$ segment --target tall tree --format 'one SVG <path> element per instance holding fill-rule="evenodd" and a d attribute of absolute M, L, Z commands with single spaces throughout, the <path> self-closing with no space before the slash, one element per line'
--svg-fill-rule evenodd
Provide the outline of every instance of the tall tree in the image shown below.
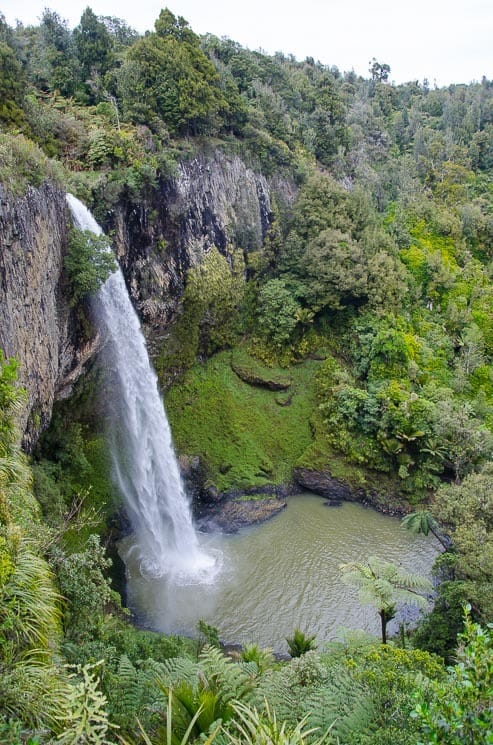
<path fill-rule="evenodd" d="M 73 95 L 78 78 L 77 66 L 72 36 L 66 21 L 53 11 L 45 9 L 43 13 L 41 23 L 33 38 L 29 58 L 29 66 L 30 76 L 37 87 L 51 92 L 58 91 L 66 96 Z"/>
<path fill-rule="evenodd" d="M 18 126 L 25 123 L 25 116 L 22 107 L 23 95 L 25 87 L 24 75 L 21 65 L 17 59 L 13 50 L 7 43 L 0 41 L 0 122 L 9 125 Z"/>
<path fill-rule="evenodd" d="M 120 91 L 127 116 L 135 121 L 148 123 L 158 115 L 173 132 L 197 134 L 221 122 L 221 117 L 228 109 L 228 104 L 219 86 L 219 78 L 212 64 L 200 47 L 198 37 L 188 28 L 188 24 L 181 18 L 176 19 L 168 10 L 162 11 L 156 23 L 156 33 L 148 34 L 131 47 L 119 76 Z"/>
<path fill-rule="evenodd" d="M 376 608 L 381 620 L 381 629 L 382 643 L 387 644 L 387 624 L 396 614 L 397 602 L 410 603 L 422 608 L 426 607 L 427 602 L 421 593 L 426 592 L 431 592 L 432 586 L 429 580 L 421 576 L 402 572 L 397 566 L 378 557 L 371 557 L 365 562 L 349 562 L 340 566 L 344 582 L 357 588 L 362 603 L 372 605 Z"/>
<path fill-rule="evenodd" d="M 110 68 L 113 62 L 113 56 L 112 52 L 113 42 L 104 22 L 98 19 L 90 7 L 87 7 L 81 17 L 80 23 L 73 32 L 74 39 L 81 68 L 81 72 L 84 82 L 96 76 L 103 76 Z"/>

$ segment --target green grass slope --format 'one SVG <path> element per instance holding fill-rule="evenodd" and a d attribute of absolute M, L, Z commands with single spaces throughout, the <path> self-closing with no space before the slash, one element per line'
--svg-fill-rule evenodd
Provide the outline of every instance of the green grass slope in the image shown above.
<path fill-rule="evenodd" d="M 203 364 L 194 366 L 179 383 L 169 390 L 165 402 L 177 451 L 182 454 L 200 456 L 206 468 L 210 482 L 221 491 L 286 482 L 290 480 L 293 467 L 313 441 L 309 422 L 315 406 L 314 376 L 320 361 L 308 360 L 289 369 L 288 375 L 293 382 L 287 391 L 272 391 L 261 385 L 252 385 L 245 382 L 231 368 L 231 352 L 221 352 Z M 276 375 L 287 378 L 286 370 L 267 368 L 269 379 Z M 258 361 L 250 360 L 257 377 L 262 375 Z M 248 356 L 242 352 L 241 357 L 243 366 L 248 363 Z"/>

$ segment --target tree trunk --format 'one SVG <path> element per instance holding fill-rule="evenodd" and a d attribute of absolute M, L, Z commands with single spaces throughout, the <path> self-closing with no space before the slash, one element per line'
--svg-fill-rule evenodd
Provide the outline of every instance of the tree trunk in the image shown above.
<path fill-rule="evenodd" d="M 387 642 L 386 630 L 387 622 L 387 616 L 386 612 L 383 608 L 379 613 L 381 620 L 381 626 L 382 644 L 386 644 Z"/>

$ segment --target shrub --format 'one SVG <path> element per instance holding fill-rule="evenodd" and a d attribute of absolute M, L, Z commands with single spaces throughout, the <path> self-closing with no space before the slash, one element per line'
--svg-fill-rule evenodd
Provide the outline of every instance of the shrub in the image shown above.
<path fill-rule="evenodd" d="M 315 643 L 315 635 L 311 636 L 307 636 L 303 631 L 296 627 L 292 637 L 287 637 L 286 639 L 291 657 L 299 657 L 307 652 L 315 649 L 317 645 Z"/>
<path fill-rule="evenodd" d="M 82 231 L 74 228 L 70 231 L 68 251 L 65 260 L 65 268 L 68 274 L 72 287 L 72 304 L 75 305 L 88 295 L 96 292 L 115 268 L 115 260 L 109 246 L 108 239 L 102 235 L 98 236 L 89 231 Z"/>

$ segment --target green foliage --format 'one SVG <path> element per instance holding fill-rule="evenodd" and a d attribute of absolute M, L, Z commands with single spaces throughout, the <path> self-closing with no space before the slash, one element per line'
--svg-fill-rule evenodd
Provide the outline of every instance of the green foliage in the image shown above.
<path fill-rule="evenodd" d="M 0 613 L 0 626 L 6 653 L 11 646 L 14 650 L 26 649 L 48 649 L 60 633 L 60 623 L 59 596 L 54 587 L 53 577 L 45 561 L 33 552 L 26 541 L 21 541 L 15 545 L 13 557 L 14 568 L 1 588 L 2 609 Z"/>
<path fill-rule="evenodd" d="M 418 703 L 414 714 L 421 725 L 422 742 L 431 743 L 440 743 L 444 745 L 486 743 L 493 743 L 493 727 L 491 715 L 491 705 L 493 693 L 493 636 L 491 626 L 484 628 L 474 622 L 466 615 L 464 633 L 459 637 L 460 645 L 457 654 L 457 664 L 449 668 L 445 680 L 432 682 L 417 694 Z"/>
<path fill-rule="evenodd" d="M 433 514 L 450 532 L 454 548 L 458 555 L 456 571 L 461 578 L 489 582 L 493 582 L 493 506 L 492 502 L 493 486 L 493 470 L 489 464 L 479 473 L 470 475 L 460 484 L 442 485 L 436 493 L 432 506 Z"/>
<path fill-rule="evenodd" d="M 68 695 L 67 710 L 60 718 L 62 722 L 62 731 L 57 740 L 62 745 L 78 745 L 82 742 L 94 745 L 104 745 L 108 742 L 107 737 L 109 725 L 106 709 L 106 699 L 99 689 L 99 682 L 92 670 L 97 667 L 100 663 L 93 665 L 87 665 L 77 670 L 71 677 L 71 683 Z"/>
<path fill-rule="evenodd" d="M 18 436 L 16 424 L 16 416 L 20 413 L 24 400 L 24 392 L 15 385 L 17 377 L 17 363 L 15 359 L 6 359 L 2 350 L 0 348 L 0 527 L 7 526 L 11 519 L 11 506 L 13 493 L 20 487 L 24 488 L 30 483 L 30 475 L 26 468 L 25 463 L 17 444 Z"/>
<path fill-rule="evenodd" d="M 245 662 L 254 662 L 259 672 L 263 673 L 273 665 L 275 659 L 271 649 L 261 649 L 257 643 L 244 644 L 241 653 L 241 660 Z"/>
<path fill-rule="evenodd" d="M 447 579 L 439 584 L 431 612 L 421 619 L 412 636 L 413 645 L 420 649 L 437 654 L 449 662 L 454 659 L 457 645 L 457 637 L 463 628 L 463 606 L 472 599 L 473 590 L 471 583 Z"/>
<path fill-rule="evenodd" d="M 315 636 L 306 635 L 301 629 L 295 628 L 292 637 L 286 638 L 290 655 L 294 658 L 299 657 L 316 648 L 315 640 Z"/>
<path fill-rule="evenodd" d="M 243 282 L 241 278 L 242 262 L 238 254 L 233 254 L 229 260 L 214 247 L 204 256 L 202 263 L 189 270 L 184 294 L 182 311 L 173 330 L 172 338 L 162 352 L 158 364 L 158 369 L 163 375 L 167 372 L 190 367 L 196 360 L 198 355 L 208 356 L 232 343 L 235 337 L 238 309 L 242 302 Z"/>
<path fill-rule="evenodd" d="M 227 259 L 213 249 L 190 273 L 176 327 L 157 367 L 166 378 L 236 341 L 239 328 L 257 337 L 249 346 L 267 363 L 306 360 L 290 370 L 272 369 L 272 378 L 293 379 L 286 395 L 248 385 L 232 373 L 228 354 L 193 368 L 169 393 L 168 403 L 180 451 L 201 456 L 209 486 L 224 489 L 288 482 L 295 463 L 323 468 L 352 486 L 376 489 L 386 501 L 391 487 L 416 501 L 436 490 L 440 477 L 458 482 L 441 487 L 429 511 L 409 517 L 409 525 L 426 533 L 437 519 L 454 541 L 432 615 L 415 633 L 414 641 L 450 657 L 462 600 L 469 600 L 476 618 L 492 618 L 489 470 L 479 471 L 491 456 L 493 320 L 490 260 L 493 254 L 493 165 L 492 82 L 431 89 L 426 83 L 388 84 L 388 65 L 372 60 L 369 81 L 313 61 L 246 50 L 232 40 L 197 36 L 184 19 L 162 9 L 153 32 L 140 37 L 118 19 L 100 18 L 88 7 L 74 33 L 57 14 L 45 9 L 39 26 L 10 28 L 0 17 L 0 120 L 9 134 L 0 134 L 0 181 L 15 196 L 49 178 L 61 184 L 69 177 L 104 216 L 124 200 L 146 205 L 180 158 L 196 153 L 199 137 L 214 135 L 213 147 L 225 147 L 269 178 L 283 205 L 269 229 L 264 256 L 248 263 L 248 312 L 242 304 L 244 281 L 238 235 Z M 151 736 L 172 745 L 172 697 L 156 696 L 155 676 L 167 655 L 187 649 L 186 643 L 123 630 L 104 615 L 109 594 L 102 548 L 87 539 L 90 527 L 77 531 L 95 508 L 100 532 L 111 504 L 104 444 L 76 427 L 68 426 L 65 440 L 58 432 L 36 465 L 36 487 L 49 527 L 38 525 L 27 462 L 18 449 L 13 421 L 19 402 L 3 359 L 0 385 L 0 593 L 6 593 L 1 616 L 0 740 L 25 741 L 37 729 L 41 740 L 58 736 L 52 712 L 66 710 L 66 679 L 54 665 L 59 654 L 57 634 L 46 635 L 46 612 L 57 607 L 51 578 L 31 534 L 53 555 L 67 599 L 65 652 L 82 663 L 106 657 L 101 673 L 107 705 L 94 693 L 95 680 L 85 680 L 100 718 L 93 738 L 104 738 L 105 708 L 116 714 L 131 739 L 149 741 L 133 719 L 138 711 Z M 435 675 L 419 655 L 387 646 L 379 651 L 344 650 L 329 662 L 310 653 L 287 665 L 261 670 L 255 648 L 241 669 L 259 684 L 257 706 L 262 708 L 265 689 L 270 710 L 237 713 L 248 739 L 306 740 L 299 723 L 309 713 L 305 727 L 333 728 L 328 737 L 348 745 L 416 744 L 418 720 L 408 722 L 413 692 L 421 688 L 429 743 L 458 737 L 456 715 L 476 687 L 469 660 L 440 688 L 422 681 Z M 226 697 L 211 672 L 190 661 L 177 665 L 172 677 L 196 712 L 173 740 L 188 740 L 217 715 Z M 80 300 L 104 279 L 86 273 L 91 262 L 75 251 L 74 299 Z M 483 704 L 463 720 L 479 740 Z M 305 358 L 321 344 L 331 355 L 323 365 Z M 250 358 L 234 354 L 248 374 L 259 372 Z M 393 611 L 393 596 L 380 611 L 385 624 Z M 72 712 L 86 704 L 71 691 Z M 75 719 L 62 737 L 78 738 Z M 301 187 L 293 204 L 291 184 Z"/>
<path fill-rule="evenodd" d="M 464 477 L 487 460 L 493 452 L 493 435 L 490 429 L 478 421 L 474 414 L 472 406 L 466 403 L 461 405 L 452 400 L 444 400 L 436 412 L 434 429 L 445 452 L 445 458 L 453 471 L 457 484 Z"/>
<path fill-rule="evenodd" d="M 218 648 L 220 647 L 219 632 L 217 628 L 205 622 L 201 618 L 198 622 L 196 627 L 199 635 L 198 638 L 198 650 L 201 651 L 206 645 Z"/>
<path fill-rule="evenodd" d="M 194 737 L 212 732 L 219 720 L 226 723 L 234 714 L 233 703 L 240 700 L 247 700 L 254 682 L 242 666 L 233 662 L 215 647 L 206 646 L 202 650 L 198 662 L 178 658 L 153 666 L 158 688 L 169 703 L 166 712 L 162 709 L 163 726 L 156 731 L 172 732 L 173 742 L 178 742 L 193 732 Z"/>
<path fill-rule="evenodd" d="M 112 561 L 105 557 L 105 549 L 100 544 L 98 535 L 90 535 L 84 550 L 70 554 L 65 553 L 59 546 L 53 546 L 50 553 L 50 562 L 56 570 L 61 592 L 65 599 L 66 605 L 64 611 L 64 627 L 65 635 L 68 640 L 79 641 L 96 637 L 100 634 L 105 609 L 113 597 L 108 578 L 105 573 Z"/>
<path fill-rule="evenodd" d="M 408 530 L 415 534 L 422 534 L 426 536 L 431 532 L 439 541 L 445 549 L 449 547 L 450 542 L 448 538 L 441 533 L 440 528 L 438 524 L 431 514 L 429 510 L 419 510 L 405 516 L 401 521 L 401 525 Z"/>
<path fill-rule="evenodd" d="M 45 8 L 42 14 L 40 26 L 30 40 L 29 51 L 29 77 L 36 87 L 44 91 L 48 90 L 52 92 L 60 91 L 64 95 L 69 96 L 73 95 L 79 77 L 77 71 L 77 61 L 70 31 L 67 23 L 55 12 Z"/>
<path fill-rule="evenodd" d="M 298 323 L 298 314 L 301 309 L 282 279 L 272 279 L 261 288 L 258 298 L 258 305 L 257 310 L 259 327 L 264 334 L 275 346 L 282 347 L 288 343 Z"/>
<path fill-rule="evenodd" d="M 411 716 L 415 703 L 416 691 L 420 689 L 422 677 L 426 676 L 430 679 L 440 678 L 444 672 L 440 661 L 422 650 L 403 649 L 389 645 L 382 646 L 350 644 L 340 651 L 334 650 L 333 654 L 353 681 L 361 686 L 359 693 L 360 697 L 355 703 L 356 708 L 366 700 L 367 719 L 365 727 L 361 727 L 361 721 L 347 731 L 344 742 L 368 745 L 390 745 L 398 741 L 406 745 L 415 745 L 419 728 Z M 330 657 L 325 659 L 330 668 Z"/>
<path fill-rule="evenodd" d="M 108 240 L 104 235 L 97 236 L 90 231 L 82 231 L 73 227 L 70 232 L 68 248 L 64 263 L 72 288 L 71 301 L 74 306 L 87 296 L 95 293 L 106 280 L 115 268 L 115 260 L 109 246 Z"/>
<path fill-rule="evenodd" d="M 358 589 L 361 602 L 372 605 L 376 608 L 381 620 L 382 644 L 386 644 L 387 640 L 386 630 L 387 624 L 396 614 L 396 603 L 401 602 L 406 602 L 422 608 L 426 608 L 427 602 L 421 593 L 431 592 L 433 585 L 425 578 L 417 575 L 407 574 L 399 570 L 394 564 L 376 557 L 371 557 L 365 562 L 351 562 L 340 566 L 344 582 Z"/>
<path fill-rule="evenodd" d="M 22 67 L 20 63 L 16 58 L 14 50 L 7 44 L 0 40 L 0 121 L 3 125 L 7 125 L 19 127 L 25 124 L 25 115 L 22 109 L 23 96 L 25 88 L 25 81 Z"/>
<path fill-rule="evenodd" d="M 135 122 L 149 122 L 153 116 L 159 116 L 172 131 L 195 134 L 204 131 L 229 107 L 220 88 L 218 76 L 211 62 L 200 48 L 198 38 L 181 17 L 177 19 L 165 8 L 155 23 L 156 31 L 138 40 L 128 52 L 126 61 L 119 72 L 119 85 L 125 110 Z"/>
<path fill-rule="evenodd" d="M 247 383 L 264 387 L 270 390 L 285 390 L 290 388 L 292 381 L 288 373 L 264 364 L 259 360 L 247 353 L 245 349 L 241 347 L 236 347 L 231 354 L 231 369 L 238 375 L 240 379 Z"/>
<path fill-rule="evenodd" d="M 59 163 L 48 159 L 35 143 L 20 134 L 12 135 L 0 133 L 0 181 L 8 191 L 17 196 L 23 195 L 29 185 L 38 187 L 46 180 L 51 180 L 60 185 L 64 181 L 63 170 Z"/>
<path fill-rule="evenodd" d="M 308 742 L 317 745 L 329 742 L 329 736 L 330 728 L 320 735 L 318 728 L 307 728 L 307 717 L 291 727 L 285 722 L 279 722 L 275 713 L 266 706 L 265 711 L 261 713 L 243 704 L 238 703 L 234 706 L 236 716 L 233 730 L 226 731 L 227 741 L 231 745 L 269 745 L 303 745 Z"/>
<path fill-rule="evenodd" d="M 199 455 L 206 469 L 208 480 L 220 490 L 270 483 L 281 483 L 289 480 L 293 467 L 311 442 L 312 436 L 309 424 L 310 413 L 313 405 L 313 374 L 319 364 L 316 360 L 308 360 L 290 369 L 292 399 L 289 406 L 280 406 L 276 401 L 276 393 L 263 387 L 247 385 L 231 369 L 229 354 L 222 352 L 207 362 L 191 369 L 180 383 L 169 390 L 166 397 L 166 406 L 178 452 L 193 455 Z M 271 374 L 286 378 L 286 370 L 272 368 Z"/>
<path fill-rule="evenodd" d="M 110 460 L 107 443 L 103 436 L 91 434 L 92 422 L 81 424 L 75 420 L 83 415 L 84 408 L 88 411 L 93 405 L 94 383 L 86 380 L 79 388 L 81 392 L 77 394 L 81 399 L 77 405 L 72 397 L 70 411 L 64 403 L 55 406 L 49 428 L 42 434 L 35 451 L 35 458 L 32 468 L 34 479 L 34 490 L 42 509 L 44 519 L 66 549 L 74 551 L 83 549 L 86 541 L 92 533 L 104 534 L 113 513 L 116 497 L 110 475 Z"/>
<path fill-rule="evenodd" d="M 35 729 L 57 730 L 56 719 L 65 706 L 67 685 L 63 674 L 56 665 L 61 633 L 60 597 L 55 587 L 53 575 L 45 560 L 41 557 L 38 540 L 43 527 L 39 525 L 39 514 L 33 506 L 33 496 L 31 492 L 31 475 L 25 457 L 20 450 L 15 421 L 22 399 L 21 393 L 15 386 L 16 366 L 13 361 L 6 362 L 0 352 L 0 637 L 0 721 L 6 736 L 14 738 L 16 731 L 31 732 Z"/>
<path fill-rule="evenodd" d="M 256 693 L 257 699 L 264 707 L 276 712 L 279 721 L 286 722 L 286 726 L 291 727 L 306 718 L 307 725 L 325 733 L 330 727 L 331 736 L 329 742 L 354 742 L 366 730 L 374 715 L 373 708 L 364 689 L 340 664 L 338 659 L 331 657 L 330 662 L 320 657 L 312 650 L 299 657 L 295 658 L 277 670 L 270 670 L 261 679 Z"/>
<path fill-rule="evenodd" d="M 74 29 L 73 38 L 79 63 L 81 67 L 80 72 L 81 79 L 84 83 L 98 75 L 102 76 L 108 71 L 112 64 L 112 49 L 113 45 L 111 37 L 104 23 L 96 17 L 91 8 L 87 7 L 82 14 L 79 25 Z M 89 98 L 93 97 L 89 93 Z"/>

